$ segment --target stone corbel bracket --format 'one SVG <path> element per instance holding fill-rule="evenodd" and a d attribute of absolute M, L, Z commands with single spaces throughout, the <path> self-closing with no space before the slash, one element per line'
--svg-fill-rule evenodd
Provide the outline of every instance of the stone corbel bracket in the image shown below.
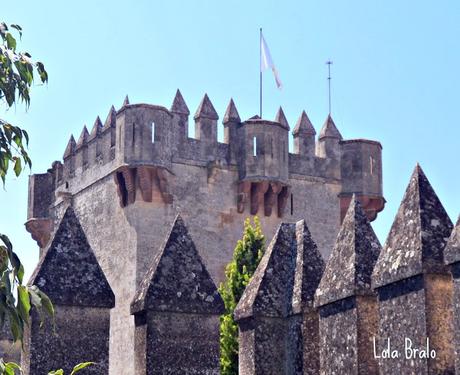
<path fill-rule="evenodd" d="M 259 181 L 250 181 L 246 180 L 238 182 L 237 209 L 238 213 L 243 213 L 248 202 L 250 203 L 250 211 L 251 215 L 256 215 L 259 211 L 259 209 L 263 204 L 265 216 L 271 216 L 274 204 L 277 202 L 278 209 L 277 214 L 280 218 L 283 216 L 290 192 L 290 186 L 284 183 L 276 181 L 261 180 Z"/>
<path fill-rule="evenodd" d="M 170 192 L 168 179 L 171 173 L 164 168 L 156 166 L 138 166 L 132 167 L 128 166 L 124 166 L 116 170 L 114 174 L 115 182 L 117 186 L 117 190 L 121 207 L 125 207 L 130 204 L 134 203 L 136 199 L 136 192 L 139 188 L 143 202 L 152 202 L 153 187 L 156 186 L 160 192 L 164 203 L 167 204 L 172 204 L 173 200 L 173 196 Z"/>
<path fill-rule="evenodd" d="M 361 194 L 355 194 L 362 207 L 369 221 L 374 221 L 376 218 L 378 213 L 384 209 L 386 201 L 383 196 L 376 196 Z M 339 197 L 340 201 L 341 221 L 342 222 L 345 216 L 353 196 L 349 194 L 340 194 Z"/>
<path fill-rule="evenodd" d="M 53 227 L 53 221 L 49 218 L 30 218 L 25 224 L 25 229 L 30 233 L 32 237 L 37 243 L 40 248 L 44 248 L 48 243 L 50 239 L 51 234 Z"/>

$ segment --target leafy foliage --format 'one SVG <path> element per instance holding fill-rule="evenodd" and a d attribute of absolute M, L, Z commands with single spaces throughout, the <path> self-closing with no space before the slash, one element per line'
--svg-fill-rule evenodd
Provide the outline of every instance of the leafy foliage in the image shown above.
<path fill-rule="evenodd" d="M 8 109 L 18 101 L 25 102 L 26 109 L 30 104 L 30 90 L 34 81 L 34 71 L 38 74 L 40 82 L 45 84 L 48 80 L 48 75 L 42 62 L 34 62 L 28 52 L 17 52 L 17 41 L 6 24 L 3 21 L 0 25 L 0 35 L 1 39 L 0 50 L 0 100 L 4 102 Z M 31 166 L 31 160 L 28 155 L 26 149 L 29 137 L 26 131 L 5 121 L 0 119 L 0 176 L 4 185 L 6 175 L 11 164 L 17 177 L 25 166 Z M 18 25 L 13 24 L 9 27 L 17 32 L 21 38 L 23 29 Z"/>
<path fill-rule="evenodd" d="M 15 375 L 16 372 L 14 371 L 19 370 L 21 373 L 22 371 L 19 365 L 13 362 L 9 362 L 5 363 L 2 358 L 1 360 L 0 358 L 0 374 L 5 375 Z"/>
<path fill-rule="evenodd" d="M 74 367 L 70 375 L 74 375 L 75 374 L 81 370 L 89 366 L 94 364 L 94 362 L 85 362 L 79 364 Z M 49 372 L 48 375 L 64 375 L 64 371 L 61 369 L 58 370 Z"/>
<path fill-rule="evenodd" d="M 46 314 L 54 317 L 54 309 L 49 297 L 36 286 L 27 286 L 23 284 L 24 268 L 19 258 L 13 249 L 13 245 L 6 235 L 0 233 L 0 328 L 8 320 L 14 342 L 23 342 L 24 330 L 29 323 L 30 309 L 35 308 L 41 316 L 41 324 Z M 30 91 L 34 78 L 34 71 L 37 71 L 41 82 L 46 83 L 48 78 L 44 65 L 39 62 L 33 62 L 30 55 L 26 52 L 16 52 L 17 42 L 5 23 L 0 23 L 0 100 L 4 102 L 8 108 L 14 105 L 18 100 L 24 102 L 27 108 L 30 103 Z M 4 185 L 6 175 L 11 164 L 15 174 L 19 176 L 25 165 L 31 166 L 31 161 L 26 150 L 29 138 L 26 131 L 0 119 L 0 176 Z M 17 370 L 22 372 L 19 366 L 12 362 L 6 363 L 0 358 L 0 375 L 14 375 Z M 9 25 L 22 37 L 22 28 L 17 25 Z"/>
<path fill-rule="evenodd" d="M 42 324 L 45 313 L 53 317 L 54 311 L 52 303 L 46 294 L 39 290 L 38 286 L 29 286 L 23 285 L 24 268 L 18 256 L 13 250 L 13 246 L 6 235 L 0 234 L 0 325 L 3 326 L 6 318 L 9 322 L 13 340 L 22 342 L 25 327 L 29 322 L 29 316 L 31 308 L 35 307 L 42 318 Z"/>
<path fill-rule="evenodd" d="M 226 277 L 225 282 L 220 284 L 219 291 L 223 299 L 226 311 L 220 318 L 220 345 L 221 353 L 220 362 L 222 375 L 238 375 L 238 327 L 233 318 L 233 313 L 244 291 L 256 269 L 262 257 L 265 250 L 265 238 L 262 232 L 258 217 L 254 217 L 254 227 L 251 223 L 249 219 L 246 219 L 244 226 L 243 238 L 237 242 L 234 252 L 232 260 L 227 266 L 225 271 Z"/>

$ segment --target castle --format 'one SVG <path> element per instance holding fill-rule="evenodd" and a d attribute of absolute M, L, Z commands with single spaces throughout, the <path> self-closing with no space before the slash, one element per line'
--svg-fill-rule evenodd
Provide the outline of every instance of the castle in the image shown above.
<path fill-rule="evenodd" d="M 363 139 L 343 140 L 330 115 L 326 120 L 318 137 L 306 113 L 302 113 L 292 132 L 294 139 L 294 154 L 288 148 L 290 127 L 281 107 L 273 121 L 255 116 L 242 122 L 232 99 L 223 117 L 224 144 L 217 141 L 218 114 L 206 94 L 194 115 L 195 138 L 188 136 L 189 109 L 178 89 L 171 108 L 147 104 L 130 104 L 127 98 L 119 110 L 112 107 L 105 122 L 97 118 L 90 132 L 85 127 L 77 141 L 71 136 L 64 153 L 63 162 L 55 161 L 46 173 L 31 175 L 29 182 L 29 201 L 26 227 L 41 248 L 41 255 L 45 255 L 47 249 L 69 207 L 73 210 L 102 271 L 114 295 L 93 309 L 107 308 L 114 304 L 109 317 L 105 315 L 99 319 L 110 326 L 110 374 L 121 374 L 120 369 L 132 363 L 137 353 L 136 331 L 141 324 L 133 319 L 131 303 L 155 255 L 160 249 L 177 214 L 182 217 L 207 270 L 216 285 L 223 279 L 225 265 L 229 262 L 236 242 L 241 236 L 244 219 L 252 215 L 259 215 L 266 238 L 272 238 L 281 222 L 296 222 L 304 218 L 321 255 L 327 259 L 333 247 L 339 228 L 354 194 L 369 220 L 373 220 L 383 208 L 381 145 L 377 142 Z"/>

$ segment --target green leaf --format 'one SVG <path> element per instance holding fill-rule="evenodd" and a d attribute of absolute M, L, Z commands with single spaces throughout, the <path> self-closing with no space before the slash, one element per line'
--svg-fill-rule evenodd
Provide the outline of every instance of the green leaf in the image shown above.
<path fill-rule="evenodd" d="M 42 308 L 42 301 L 38 293 L 38 289 L 39 290 L 37 286 L 33 285 L 34 286 L 30 286 L 26 289 L 28 289 L 31 305 L 35 307 L 39 313 L 40 314 L 41 314 Z"/>
<path fill-rule="evenodd" d="M 0 25 L 0 35 L 1 35 L 3 39 L 5 35 L 8 29 L 7 25 L 3 22 L 1 22 Z"/>
<path fill-rule="evenodd" d="M 43 83 L 49 82 L 48 81 L 48 75 L 46 71 L 43 63 L 39 62 L 36 63 L 38 73 L 39 73 L 40 78 Z"/>
<path fill-rule="evenodd" d="M 21 160 L 20 158 L 16 158 L 14 166 L 14 171 L 17 178 L 20 174 L 22 170 Z"/>
<path fill-rule="evenodd" d="M 23 321 L 27 324 L 28 324 L 30 311 L 31 307 L 29 293 L 26 287 L 21 285 L 17 286 L 18 298 L 17 307 L 19 315 Z"/>
<path fill-rule="evenodd" d="M 5 370 L 6 374 L 11 375 L 15 375 L 16 373 L 15 369 L 16 370 L 19 370 L 21 374 L 23 372 L 20 366 L 17 364 L 13 362 L 7 362 L 9 363 L 5 363 Z"/>
<path fill-rule="evenodd" d="M 22 37 L 22 29 L 19 25 L 15 24 L 11 24 L 10 26 L 18 31 L 18 32 L 20 36 L 21 39 Z"/>
<path fill-rule="evenodd" d="M 48 314 L 49 315 L 53 317 L 55 313 L 53 304 L 52 303 L 48 296 L 43 292 L 39 290 L 38 293 L 41 299 L 41 302 L 43 307 Z"/>
<path fill-rule="evenodd" d="M 64 373 L 63 369 L 61 369 L 57 370 L 48 372 L 48 375 L 64 375 Z"/>
<path fill-rule="evenodd" d="M 10 327 L 14 342 L 18 341 L 22 341 L 23 335 L 23 324 L 19 317 L 17 312 L 16 309 L 9 307 L 7 311 L 8 311 L 9 320 L 10 324 Z"/>
<path fill-rule="evenodd" d="M 19 270 L 17 272 L 17 277 L 20 284 L 22 284 L 23 280 L 23 279 L 25 272 L 24 268 L 22 264 L 20 264 Z"/>
<path fill-rule="evenodd" d="M 22 130 L 22 132 L 26 141 L 26 145 L 28 145 L 29 141 L 29 137 L 28 133 L 24 130 Z"/>
<path fill-rule="evenodd" d="M 16 41 L 12 34 L 10 33 L 6 33 L 5 38 L 6 38 L 7 46 L 10 49 L 14 51 L 15 51 L 16 47 Z"/>
<path fill-rule="evenodd" d="M 89 366 L 94 364 L 94 362 L 85 362 L 77 365 L 73 368 L 73 370 L 70 375 L 73 375 L 79 371 Z"/>

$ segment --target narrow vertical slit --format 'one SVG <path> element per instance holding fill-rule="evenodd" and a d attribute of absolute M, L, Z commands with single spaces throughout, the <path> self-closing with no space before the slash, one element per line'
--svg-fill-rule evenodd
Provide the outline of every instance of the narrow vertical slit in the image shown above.
<path fill-rule="evenodd" d="M 133 123 L 132 130 L 132 147 L 133 151 L 135 147 L 135 137 L 136 127 L 135 123 Z"/>

